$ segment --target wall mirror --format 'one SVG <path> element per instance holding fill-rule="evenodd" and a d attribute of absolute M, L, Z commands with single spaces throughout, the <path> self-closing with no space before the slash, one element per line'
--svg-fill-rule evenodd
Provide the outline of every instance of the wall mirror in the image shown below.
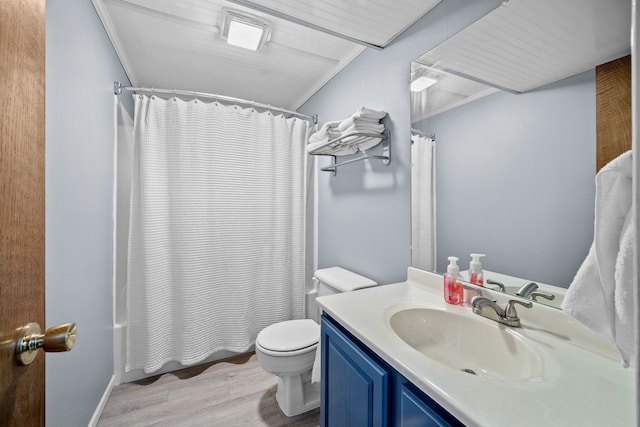
<path fill-rule="evenodd" d="M 596 110 L 596 67 L 630 55 L 630 2 L 626 0 L 565 0 L 509 0 L 490 13 L 412 62 L 411 121 L 412 135 L 435 136 L 435 256 L 431 268 L 440 273 L 446 272 L 447 256 L 459 256 L 462 271 L 469 267 L 470 253 L 486 254 L 482 263 L 486 278 L 504 282 L 509 293 L 514 293 L 528 281 L 537 282 L 548 295 L 557 291 L 559 296 L 550 302 L 543 297 L 536 300 L 559 307 L 563 290 L 568 287 L 586 255 L 593 240 L 597 133 Z"/>

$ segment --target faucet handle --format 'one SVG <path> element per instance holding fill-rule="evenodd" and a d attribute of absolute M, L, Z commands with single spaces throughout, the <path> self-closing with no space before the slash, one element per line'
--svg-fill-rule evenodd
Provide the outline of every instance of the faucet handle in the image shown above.
<path fill-rule="evenodd" d="M 555 299 L 555 295 L 551 294 L 548 294 L 544 292 L 538 291 L 534 291 L 536 292 L 531 293 L 530 297 L 532 301 L 537 301 L 537 297 L 541 297 L 551 301 Z"/>
<path fill-rule="evenodd" d="M 499 290 L 504 293 L 506 293 L 506 289 L 503 283 L 491 279 L 487 279 L 485 282 L 485 283 L 490 285 L 494 285 L 498 286 Z"/>
<path fill-rule="evenodd" d="M 514 318 L 514 319 L 518 317 L 517 312 L 515 308 L 515 304 L 519 304 L 527 308 L 531 308 L 533 304 L 529 301 L 523 301 L 517 300 L 513 299 L 515 300 L 509 300 L 505 308 L 505 316 L 508 318 Z"/>
<path fill-rule="evenodd" d="M 476 292 L 476 296 L 475 294 L 474 298 L 477 296 L 482 296 L 482 293 L 480 287 L 476 285 L 472 285 L 464 282 L 462 282 L 462 285 L 464 289 L 471 291 L 475 291 Z"/>

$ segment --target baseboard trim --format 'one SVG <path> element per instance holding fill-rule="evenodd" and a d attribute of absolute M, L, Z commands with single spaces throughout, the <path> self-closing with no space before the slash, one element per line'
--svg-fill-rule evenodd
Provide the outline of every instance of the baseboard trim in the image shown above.
<path fill-rule="evenodd" d="M 89 422 L 88 427 L 96 427 L 104 409 L 107 403 L 111 393 L 115 385 L 115 375 L 112 375 L 110 380 L 101 399 L 98 404 L 90 421 Z"/>

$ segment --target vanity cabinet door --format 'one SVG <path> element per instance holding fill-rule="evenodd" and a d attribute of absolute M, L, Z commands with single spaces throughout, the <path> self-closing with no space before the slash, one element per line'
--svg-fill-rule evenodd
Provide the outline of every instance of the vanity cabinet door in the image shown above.
<path fill-rule="evenodd" d="M 410 389 L 406 385 L 402 384 L 399 389 L 400 394 L 398 404 L 399 418 L 398 427 L 450 427 L 453 425 L 446 421 L 433 409 L 424 401 L 420 398 Z"/>
<path fill-rule="evenodd" d="M 380 427 L 388 425 L 388 415 L 390 372 L 375 361 L 352 341 L 346 334 L 333 324 L 329 317 L 323 314 L 321 329 L 322 374 L 321 379 L 321 427 L 343 427 L 361 426 Z"/>

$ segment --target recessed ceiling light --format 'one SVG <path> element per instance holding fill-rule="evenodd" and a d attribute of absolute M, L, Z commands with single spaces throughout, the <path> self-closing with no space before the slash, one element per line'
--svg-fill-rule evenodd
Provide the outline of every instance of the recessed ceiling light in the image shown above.
<path fill-rule="evenodd" d="M 222 14 L 223 18 L 221 36 L 222 39 L 226 40 L 228 44 L 256 51 L 263 46 L 269 36 L 270 28 L 269 23 L 256 16 L 224 8 Z"/>
<path fill-rule="evenodd" d="M 438 82 L 437 81 L 436 79 L 428 78 L 430 77 L 421 76 L 415 80 L 411 83 L 410 90 L 413 92 L 418 92 L 422 91 Z"/>

